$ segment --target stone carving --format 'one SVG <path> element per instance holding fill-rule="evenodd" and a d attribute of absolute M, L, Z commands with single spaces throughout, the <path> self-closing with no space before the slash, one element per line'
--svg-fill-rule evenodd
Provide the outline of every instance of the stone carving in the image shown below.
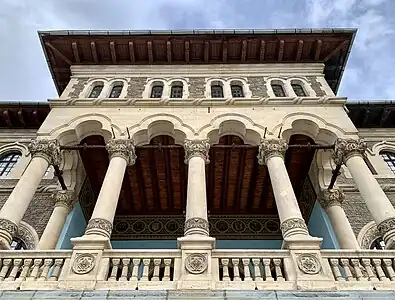
<path fill-rule="evenodd" d="M 268 159 L 273 156 L 279 156 L 283 157 L 288 147 L 288 146 L 285 140 L 281 139 L 276 140 L 274 139 L 269 140 L 263 139 L 260 144 L 259 147 L 257 158 L 258 158 L 258 162 L 261 166 L 262 165 L 266 164 Z"/>
<path fill-rule="evenodd" d="M 391 230 L 395 230 L 395 218 L 389 218 L 380 223 L 377 227 L 381 235 L 383 235 L 390 231 Z"/>
<path fill-rule="evenodd" d="M 18 230 L 18 226 L 13 222 L 9 220 L 5 219 L 0 219 L 0 230 L 4 230 L 8 232 L 12 237 L 15 236 Z"/>
<path fill-rule="evenodd" d="M 202 218 L 197 217 L 195 218 L 191 218 L 187 220 L 186 220 L 184 228 L 184 233 L 191 229 L 197 228 L 206 231 L 208 234 L 209 230 L 209 225 L 208 221 Z"/>
<path fill-rule="evenodd" d="M 53 192 L 52 197 L 53 198 L 55 202 L 55 206 L 63 206 L 71 210 L 72 206 L 72 204 L 75 198 L 73 190 L 57 190 Z"/>
<path fill-rule="evenodd" d="M 188 256 L 185 261 L 185 267 L 187 271 L 193 274 L 200 274 L 204 272 L 207 269 L 208 265 L 207 259 L 207 255 L 199 253 L 195 253 L 188 255 Z"/>
<path fill-rule="evenodd" d="M 345 198 L 344 194 L 341 190 L 335 189 L 329 189 L 331 190 L 323 189 L 320 194 L 319 201 L 321 205 L 324 209 L 326 209 L 331 206 L 341 206 Z"/>
<path fill-rule="evenodd" d="M 88 223 L 87 227 L 86 228 L 86 234 L 91 234 L 90 231 L 92 231 L 96 232 L 95 228 L 96 229 L 99 229 L 106 232 L 106 234 L 109 238 L 111 236 L 112 228 L 112 223 L 107 220 L 99 218 L 94 218 L 96 219 L 91 219 Z"/>
<path fill-rule="evenodd" d="M 367 147 L 367 145 L 365 141 L 361 139 L 360 140 L 348 139 L 342 139 L 338 138 L 335 143 L 335 147 L 334 152 L 332 157 L 336 165 L 340 165 L 343 164 L 348 157 L 355 154 L 359 154 L 361 155 L 366 151 Z"/>
<path fill-rule="evenodd" d="M 315 255 L 311 254 L 301 254 L 297 259 L 297 263 L 300 270 L 307 274 L 318 274 L 321 269 L 321 265 L 318 259 Z"/>
<path fill-rule="evenodd" d="M 27 223 L 23 221 L 22 220 L 19 224 L 17 233 L 16 233 L 15 237 L 19 238 L 22 242 L 23 241 L 26 246 L 27 250 L 35 250 L 39 242 L 39 238 L 34 228 Z"/>
<path fill-rule="evenodd" d="M 189 92 L 190 98 L 204 98 L 205 96 L 205 78 L 203 77 L 193 77 L 189 78 Z"/>
<path fill-rule="evenodd" d="M 77 256 L 73 264 L 72 269 L 75 274 L 79 274 L 80 275 L 89 273 L 95 266 L 95 258 L 92 254 L 88 253 L 83 253 L 81 254 L 77 254 Z"/>
<path fill-rule="evenodd" d="M 318 97 L 326 96 L 326 94 L 322 87 L 321 83 L 318 80 L 317 82 L 317 77 L 311 76 L 307 76 L 307 80 L 310 84 L 311 88 L 313 89 L 316 94 L 317 98 Z"/>
<path fill-rule="evenodd" d="M 185 154 L 185 163 L 188 164 L 188 161 L 193 157 L 197 156 L 202 157 L 207 165 L 210 162 L 209 157 L 209 153 L 210 145 L 207 139 L 204 140 L 185 140 L 184 144 Z"/>
<path fill-rule="evenodd" d="M 142 96 L 147 79 L 146 77 L 131 77 L 128 84 L 126 98 L 142 98 Z"/>
<path fill-rule="evenodd" d="M 248 77 L 248 80 L 252 94 L 255 97 L 267 97 L 268 95 L 267 91 L 267 87 L 265 83 L 264 77 L 260 76 L 250 76 L 252 77 Z"/>
<path fill-rule="evenodd" d="M 45 158 L 49 163 L 50 164 L 59 166 L 61 158 L 60 143 L 56 140 L 49 140 L 43 139 L 39 140 L 37 139 L 33 139 L 28 146 L 29 151 L 32 157 L 37 156 L 39 156 Z"/>
<path fill-rule="evenodd" d="M 358 235 L 357 240 L 359 243 L 361 248 L 364 249 L 370 249 L 371 246 L 374 241 L 382 236 L 379 231 L 375 222 L 371 221 L 362 228 Z"/>
<path fill-rule="evenodd" d="M 129 139 L 124 140 L 122 139 L 112 139 L 107 142 L 106 146 L 106 150 L 108 151 L 110 158 L 117 156 L 123 158 L 127 161 L 128 165 L 134 165 L 137 157 L 135 153 L 135 148 L 133 140 Z"/>
<path fill-rule="evenodd" d="M 299 218 L 289 218 L 282 223 L 280 227 L 283 236 L 286 236 L 286 233 L 291 230 L 294 229 L 298 228 L 302 229 L 307 232 L 307 227 L 304 220 Z"/>
<path fill-rule="evenodd" d="M 75 83 L 72 88 L 74 89 L 67 95 L 71 98 L 79 98 L 83 96 L 81 94 L 88 81 L 88 78 L 77 78 L 77 79 L 76 83 Z"/>

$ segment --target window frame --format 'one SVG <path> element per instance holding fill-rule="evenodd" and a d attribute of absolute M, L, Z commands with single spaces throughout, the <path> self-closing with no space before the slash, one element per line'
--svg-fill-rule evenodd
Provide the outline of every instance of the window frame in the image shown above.
<path fill-rule="evenodd" d="M 379 154 L 380 156 L 386 164 L 389 169 L 395 174 L 395 152 L 384 150 L 382 151 L 380 151 Z"/>
<path fill-rule="evenodd" d="M 224 90 L 223 85 L 219 84 L 211 84 L 210 87 L 210 92 L 211 98 L 214 98 L 219 99 L 224 98 Z M 219 88 L 220 92 L 221 95 L 219 96 L 214 96 L 213 93 L 213 87 L 214 89 Z"/>
<path fill-rule="evenodd" d="M 156 85 L 152 85 L 150 93 L 150 98 L 157 99 L 159 99 L 163 97 L 164 87 L 163 83 L 162 85 L 158 84 L 154 84 Z M 156 89 L 159 88 L 161 89 L 160 95 L 158 96 L 154 96 L 154 93 L 156 93 L 155 89 Z"/>
<path fill-rule="evenodd" d="M 116 84 L 111 87 L 111 92 L 110 90 L 109 98 L 113 98 L 112 99 L 116 98 L 120 98 L 121 95 L 124 87 L 124 84 L 118 83 L 120 84 Z M 117 97 L 114 97 L 112 96 L 115 89 L 119 88 L 117 89 L 119 89 L 119 93 Z"/>
<path fill-rule="evenodd" d="M 231 84 L 230 87 L 232 98 L 244 98 L 245 96 L 244 90 L 242 85 L 238 84 Z M 240 92 L 240 96 L 235 95 L 234 92 L 234 88 L 238 88 Z"/>
<path fill-rule="evenodd" d="M 271 83 L 270 85 L 272 90 L 275 97 L 280 97 L 278 98 L 285 97 L 287 96 L 285 92 L 284 86 L 278 83 Z M 276 89 L 273 87 L 279 87 L 281 90 L 282 95 L 280 96 L 276 94 Z"/>
<path fill-rule="evenodd" d="M 179 82 L 172 84 L 170 90 L 170 98 L 175 99 L 181 99 L 183 98 L 184 90 L 184 85 L 180 82 L 181 83 L 177 83 Z M 176 97 L 175 98 L 173 93 L 175 89 L 178 89 L 182 92 L 179 95 L 179 96 Z M 179 91 L 177 92 L 179 93 Z"/>
<path fill-rule="evenodd" d="M 302 84 L 295 82 L 297 83 L 292 83 L 291 81 L 291 87 L 293 91 L 297 97 L 306 97 L 307 95 L 307 94 Z M 298 90 L 299 88 L 302 93 L 302 95 L 299 95 L 295 88 L 296 86 Z"/>
<path fill-rule="evenodd" d="M 22 156 L 22 154 L 20 152 L 16 151 L 12 151 L 2 154 L 0 157 L 0 176 L 5 176 L 5 177 L 9 176 L 12 171 L 15 167 L 18 162 Z M 8 160 L 4 160 L 9 157 L 12 157 Z M 16 160 L 13 158 L 17 157 L 17 159 Z"/>
<path fill-rule="evenodd" d="M 95 99 L 99 98 L 104 88 L 104 83 L 100 83 L 102 84 L 97 84 L 93 86 L 89 93 L 88 98 L 93 99 Z M 101 88 L 97 96 L 96 97 L 92 97 L 92 95 L 97 88 Z"/>

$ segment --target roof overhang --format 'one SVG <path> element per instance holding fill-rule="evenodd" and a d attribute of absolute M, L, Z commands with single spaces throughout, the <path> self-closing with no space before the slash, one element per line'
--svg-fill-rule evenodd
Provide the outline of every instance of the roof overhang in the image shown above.
<path fill-rule="evenodd" d="M 75 65 L 175 64 L 204 64 L 231 63 L 235 64 L 262 63 L 308 63 L 312 62 L 325 64 L 324 73 L 330 87 L 336 94 L 357 30 L 355 29 L 291 29 L 289 30 L 204 30 L 182 31 L 40 31 L 39 35 L 47 62 L 59 94 L 64 90 L 69 81 L 71 75 L 70 66 Z"/>

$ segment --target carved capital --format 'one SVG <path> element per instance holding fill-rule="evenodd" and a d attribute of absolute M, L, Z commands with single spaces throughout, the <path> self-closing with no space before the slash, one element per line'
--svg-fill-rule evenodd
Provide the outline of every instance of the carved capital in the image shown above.
<path fill-rule="evenodd" d="M 344 163 L 349 157 L 353 155 L 358 154 L 362 155 L 366 150 L 367 149 L 367 145 L 365 141 L 361 139 L 360 140 L 350 139 L 342 139 L 338 138 L 335 143 L 335 148 L 332 157 L 336 165 L 340 165 Z"/>
<path fill-rule="evenodd" d="M 47 160 L 49 164 L 55 165 L 59 166 L 61 158 L 60 145 L 58 141 L 56 140 L 49 140 L 43 139 L 37 140 L 39 139 L 33 139 L 28 146 L 28 149 L 32 157 L 41 157 Z"/>
<path fill-rule="evenodd" d="M 194 230 L 192 229 L 197 229 L 204 232 L 207 236 L 209 232 L 209 225 L 208 221 L 202 218 L 196 217 L 195 218 L 191 218 L 187 220 L 186 220 L 184 228 L 184 233 L 186 236 L 188 232 Z"/>
<path fill-rule="evenodd" d="M 209 157 L 209 153 L 210 145 L 207 139 L 203 140 L 185 140 L 184 144 L 185 154 L 185 163 L 188 164 L 189 160 L 193 157 L 197 156 L 203 158 L 206 164 L 210 163 Z"/>
<path fill-rule="evenodd" d="M 325 210 L 329 207 L 334 206 L 341 206 L 345 198 L 344 194 L 341 190 L 335 189 L 329 189 L 331 190 L 324 189 L 326 190 L 322 190 L 318 198 L 321 205 Z"/>
<path fill-rule="evenodd" d="M 52 197 L 53 198 L 55 203 L 55 207 L 58 206 L 62 206 L 70 210 L 71 210 L 72 206 L 73 206 L 73 202 L 75 199 L 75 195 L 73 190 L 57 190 L 53 192 Z"/>
<path fill-rule="evenodd" d="M 386 220 L 385 220 L 378 225 L 377 227 L 379 231 L 379 233 L 383 236 L 387 233 L 392 230 L 395 230 L 395 218 L 390 218 Z"/>
<path fill-rule="evenodd" d="M 135 152 L 135 148 L 133 140 L 129 139 L 123 140 L 125 139 L 112 139 L 107 142 L 106 146 L 106 150 L 108 151 L 110 159 L 114 157 L 120 157 L 124 158 L 127 162 L 128 165 L 134 165 L 137 157 Z"/>
<path fill-rule="evenodd" d="M 90 235 L 94 234 L 103 235 L 109 238 L 111 237 L 112 230 L 113 226 L 112 223 L 107 220 L 99 218 L 95 218 L 90 220 L 86 228 L 85 234 Z"/>
<path fill-rule="evenodd" d="M 12 237 L 14 237 L 18 231 L 18 225 L 13 222 L 9 220 L 5 219 L 0 219 L 0 230 L 4 230 L 8 232 Z"/>
<path fill-rule="evenodd" d="M 308 234 L 308 230 L 306 224 L 304 220 L 300 218 L 288 218 L 290 219 L 286 219 L 281 225 L 280 228 L 282 232 L 283 237 L 285 237 L 289 235 L 289 231 L 296 229 L 298 229 L 304 233 Z"/>
<path fill-rule="evenodd" d="M 261 166 L 262 165 L 266 164 L 268 159 L 273 156 L 279 156 L 284 157 L 284 155 L 288 147 L 288 146 L 285 140 L 281 139 L 276 140 L 274 139 L 269 140 L 263 139 L 260 144 L 259 146 L 257 158 L 258 158 L 258 162 Z"/>

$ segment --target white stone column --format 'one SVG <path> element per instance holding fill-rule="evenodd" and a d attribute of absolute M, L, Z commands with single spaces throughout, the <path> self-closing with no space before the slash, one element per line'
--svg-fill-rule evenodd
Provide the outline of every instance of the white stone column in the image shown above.
<path fill-rule="evenodd" d="M 346 139 L 337 139 L 333 156 L 334 161 L 338 165 L 344 163 L 349 170 L 358 189 L 368 208 L 382 235 L 388 249 L 395 249 L 395 210 L 391 203 L 375 178 L 370 171 L 364 160 L 362 155 L 366 151 L 367 147 L 366 143 L 362 140 Z"/>
<path fill-rule="evenodd" d="M 112 228 L 119 197 L 126 168 L 129 165 L 133 165 L 136 159 L 135 148 L 132 140 L 113 139 L 108 141 L 106 148 L 110 157 L 110 162 L 93 212 L 86 229 L 85 235 L 97 235 L 109 238 L 111 237 Z"/>
<path fill-rule="evenodd" d="M 360 249 L 359 245 L 347 217 L 341 205 L 345 199 L 344 194 L 342 191 L 335 189 L 329 190 L 322 190 L 318 198 L 321 205 L 325 210 L 331 222 L 333 228 L 335 232 L 341 249 Z"/>
<path fill-rule="evenodd" d="M 284 154 L 288 147 L 287 143 L 283 139 L 276 140 L 262 140 L 259 146 L 258 159 L 258 163 L 261 165 L 267 165 L 268 170 L 278 212 L 281 224 L 280 228 L 282 232 L 283 238 L 294 236 L 308 236 L 308 230 L 300 210 L 291 182 L 288 175 L 284 161 Z"/>
<path fill-rule="evenodd" d="M 18 226 L 24 215 L 50 163 L 53 164 L 59 165 L 60 161 L 60 146 L 58 140 L 35 140 L 32 140 L 28 147 L 32 158 L 25 171 L 11 193 L 8 199 L 5 203 L 0 212 L 0 249 L 9 249 L 13 236 L 16 234 Z"/>
<path fill-rule="evenodd" d="M 186 216 L 184 231 L 184 236 L 193 235 L 198 235 L 209 236 L 209 226 L 207 214 L 206 184 L 205 165 L 209 163 L 209 150 L 210 146 L 207 140 L 186 140 L 184 144 L 185 154 L 185 161 L 188 165 L 188 178 L 187 193 Z"/>
<path fill-rule="evenodd" d="M 75 200 L 74 191 L 72 190 L 56 190 L 52 196 L 55 202 L 55 206 L 50 218 L 40 239 L 37 249 L 42 250 L 51 250 L 55 249 L 58 240 L 68 215 L 72 208 L 72 204 Z"/>

